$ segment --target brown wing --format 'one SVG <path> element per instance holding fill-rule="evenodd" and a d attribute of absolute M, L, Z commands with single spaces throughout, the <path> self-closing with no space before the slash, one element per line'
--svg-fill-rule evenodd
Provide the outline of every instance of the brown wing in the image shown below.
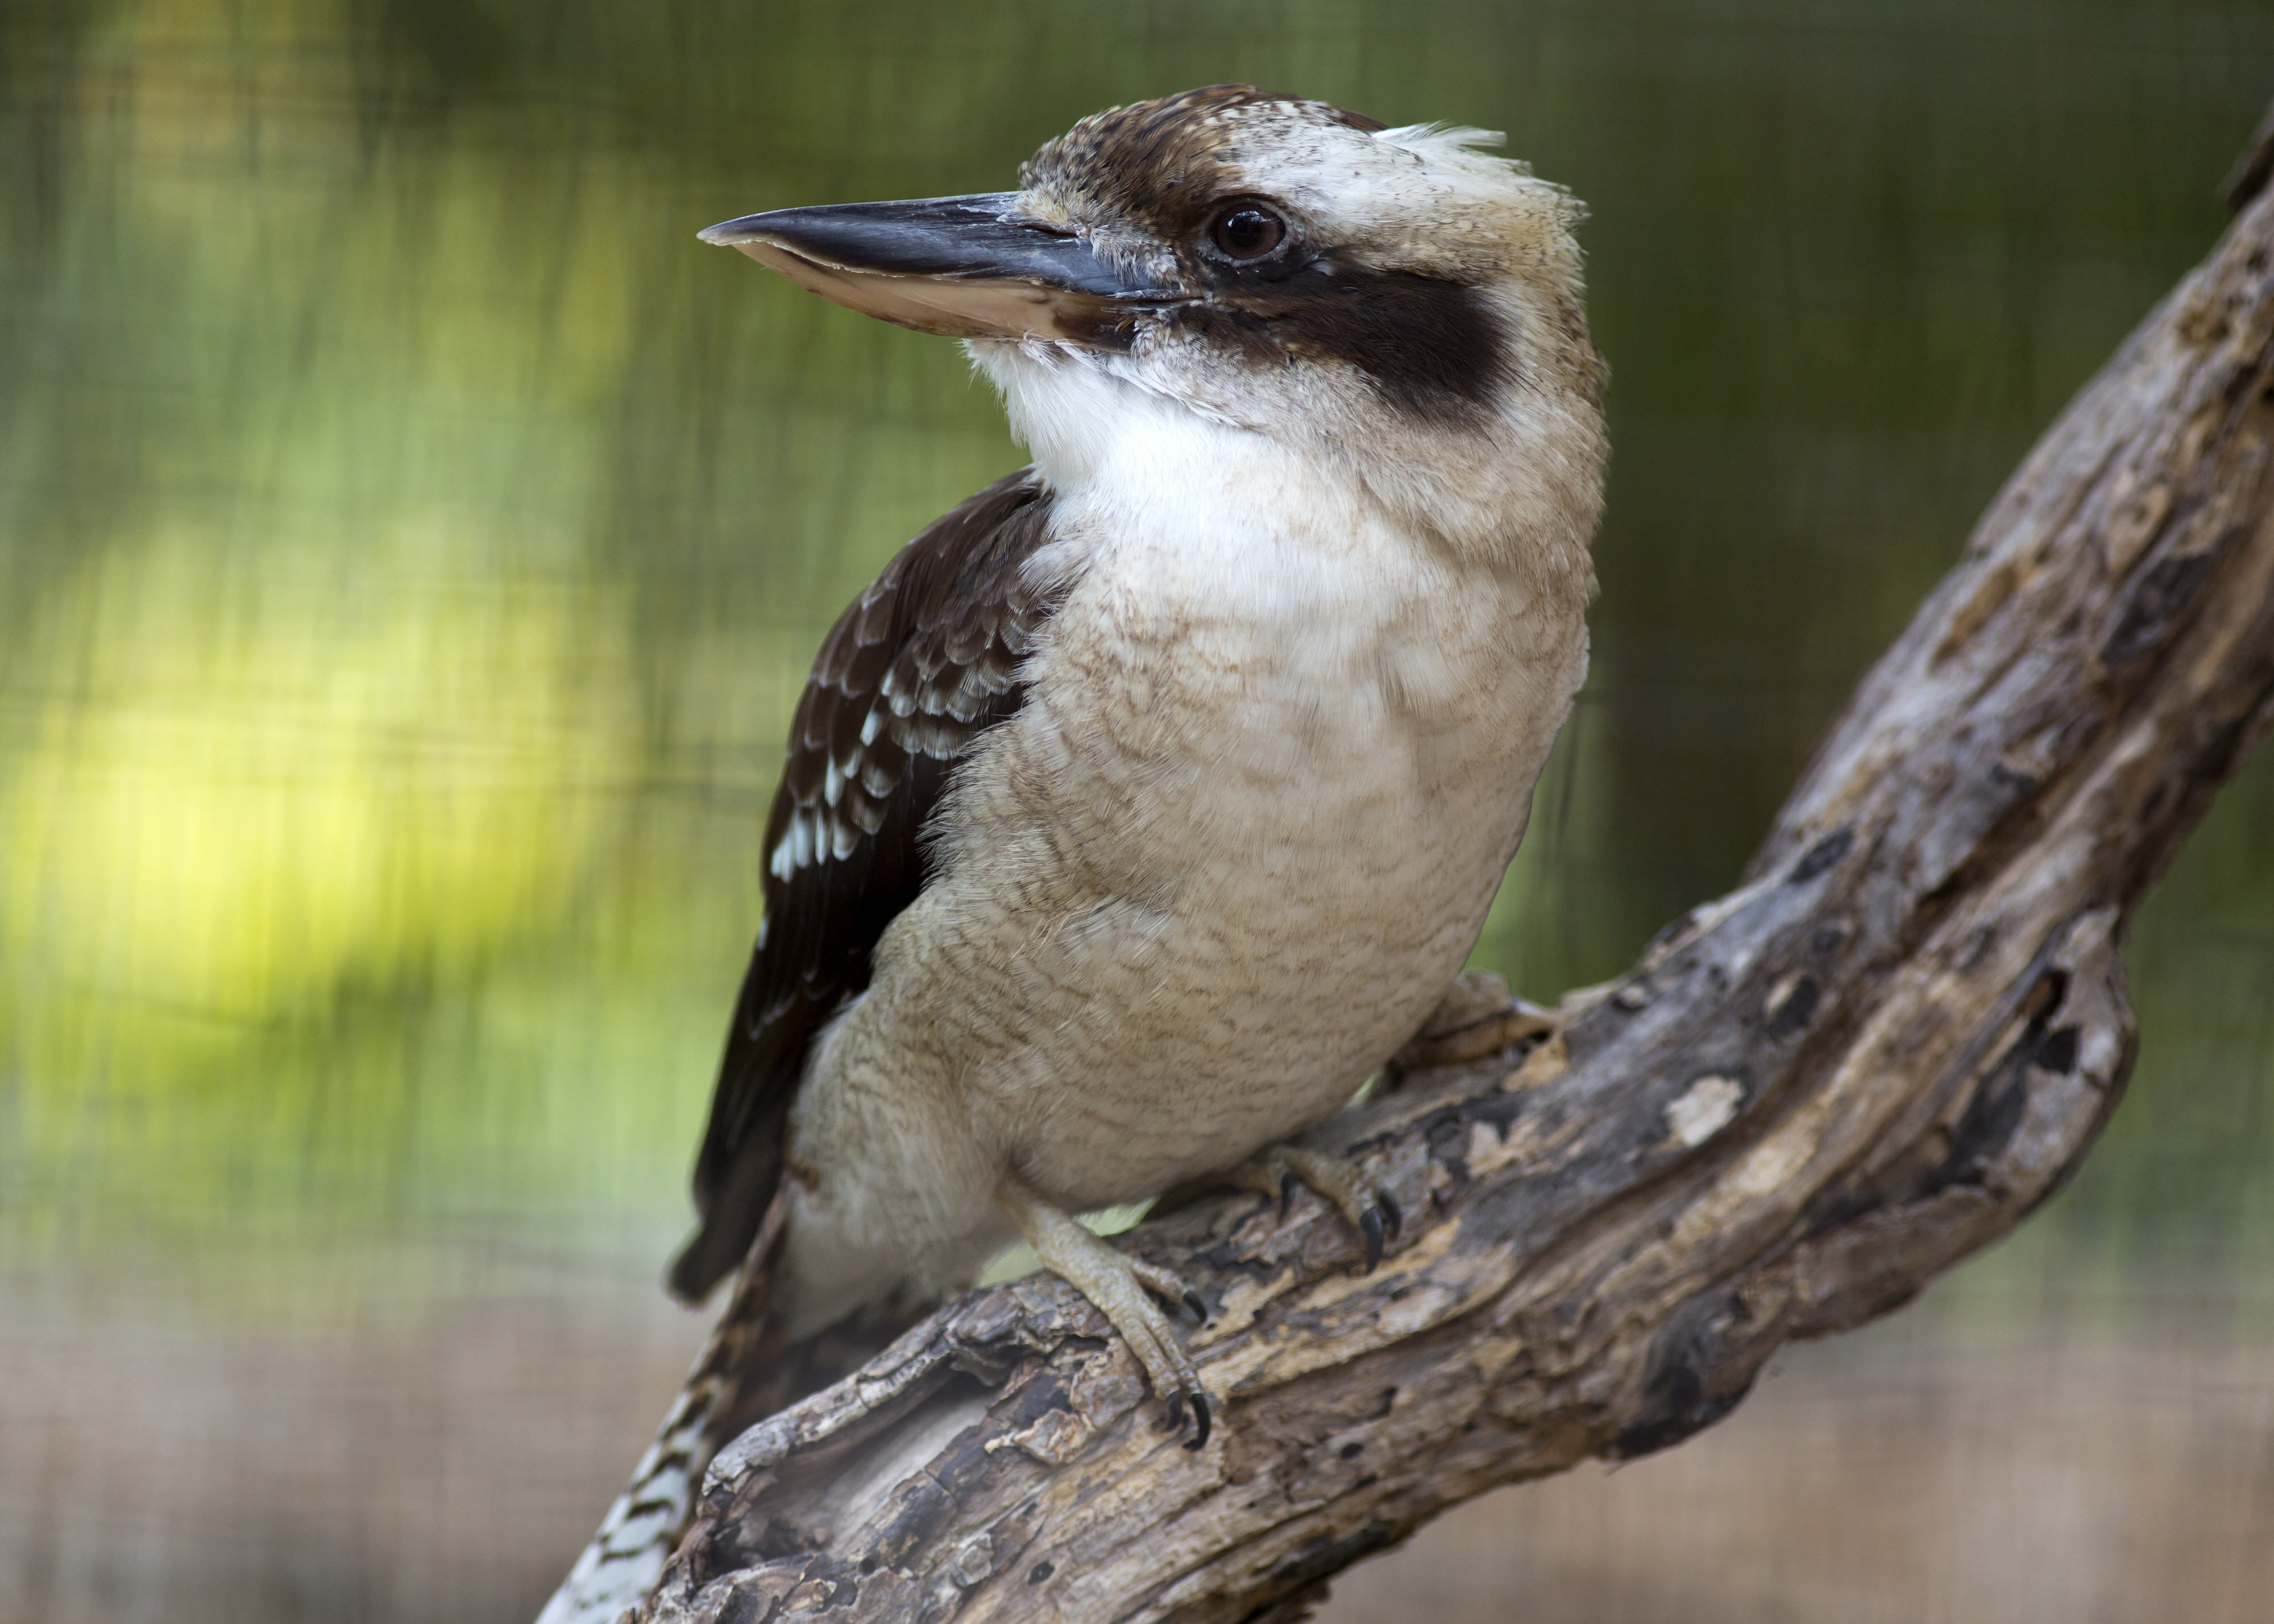
<path fill-rule="evenodd" d="M 785 775 L 769 817 L 764 920 L 736 1008 L 692 1185 L 701 1227 L 672 1265 L 668 1283 L 681 1298 L 697 1300 L 743 1259 L 780 1177 L 783 1128 L 814 1034 L 870 981 L 872 951 L 886 926 L 918 896 L 925 879 L 922 838 L 954 764 L 989 727 L 1015 713 L 1025 695 L 1020 670 L 1058 596 L 1022 578 L 1021 567 L 1045 539 L 1050 504 L 1030 468 L 998 482 L 933 523 L 905 547 L 841 617 L 825 640 L 794 716 Z"/>

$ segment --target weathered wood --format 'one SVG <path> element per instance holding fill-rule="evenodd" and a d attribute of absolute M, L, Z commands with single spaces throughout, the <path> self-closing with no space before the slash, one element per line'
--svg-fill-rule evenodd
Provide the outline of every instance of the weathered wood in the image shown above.
<path fill-rule="evenodd" d="M 1307 1194 L 1284 1218 L 1252 1196 L 1207 1196 L 1141 1227 L 1127 1244 L 1183 1273 L 1212 1307 L 1191 1345 L 1222 1410 L 1213 1442 L 1189 1453 L 1088 1304 L 1047 1277 L 972 1293 L 917 1326 L 852 1377 L 753 1428 L 714 1464 L 697 1522 L 647 1614 L 656 1620 L 761 1620 L 826 1608 L 833 1620 L 1296 1620 L 1336 1571 L 1489 1486 L 1668 1447 L 1731 1410 L 1776 1346 L 1866 1321 L 2018 1222 L 2073 1171 L 2114 1106 L 2135 1049 L 2118 949 L 2132 912 L 2274 708 L 2274 197 L 2262 195 L 2050 431 L 1984 517 L 1961 561 L 1860 687 L 1735 891 L 1671 926 L 1624 979 L 1567 998 L 1554 1033 L 1526 1053 L 1408 1072 L 1400 1089 L 1336 1119 L 1313 1142 L 1363 1158 L 1409 1215 L 1404 1237 L 1373 1275 L 1357 1274 L 1358 1237 Z"/>

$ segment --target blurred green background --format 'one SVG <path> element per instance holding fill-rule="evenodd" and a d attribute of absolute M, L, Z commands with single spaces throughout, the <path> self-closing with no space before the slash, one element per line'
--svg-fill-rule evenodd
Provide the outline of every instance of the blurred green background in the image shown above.
<path fill-rule="evenodd" d="M 15 0 L 0 12 L 0 1293 L 62 1340 L 154 1301 L 209 1331 L 311 1335 L 505 1281 L 647 1282 L 686 1220 L 683 1186 L 727 1012 L 759 914 L 759 831 L 803 669 L 834 613 L 917 526 L 1022 459 L 955 346 L 862 320 L 693 239 L 704 224 L 774 206 L 1003 188 L 1039 142 L 1099 106 L 1231 78 L 1334 100 L 1392 123 L 1441 118 L 1508 131 L 1510 150 L 1587 199 L 1593 322 L 1613 367 L 1614 463 L 1593 678 L 1478 957 L 1536 998 L 1615 973 L 1668 917 L 1730 883 L 1847 688 L 1955 556 L 1975 515 L 2035 435 L 2223 227 L 2215 186 L 2274 90 L 2274 12 L 2261 0 L 1583 0 L 619 5 L 567 0 Z M 2074 1190 L 1951 1289 L 1980 1313 L 2064 1280 L 2140 1303 L 2180 1275 L 2250 1298 L 2274 1271 L 2274 759 L 2230 788 L 2141 921 L 2129 958 L 2145 1042 L 2132 1094 Z"/>

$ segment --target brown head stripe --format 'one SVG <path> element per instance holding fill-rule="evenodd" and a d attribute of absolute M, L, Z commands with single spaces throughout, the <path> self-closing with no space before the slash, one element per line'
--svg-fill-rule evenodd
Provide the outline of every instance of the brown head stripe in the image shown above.
<path fill-rule="evenodd" d="M 1187 223 L 1190 216 L 1224 192 L 1231 177 L 1220 154 L 1236 135 L 1236 121 L 1225 116 L 1250 107 L 1277 105 L 1307 109 L 1348 127 L 1371 132 L 1386 127 L 1375 120 L 1319 102 L 1261 91 L 1251 86 L 1227 83 L 1103 111 L 1082 120 L 1066 133 L 1045 144 L 1020 169 L 1020 185 L 1089 199 L 1109 209 L 1151 224 L 1166 235 Z"/>

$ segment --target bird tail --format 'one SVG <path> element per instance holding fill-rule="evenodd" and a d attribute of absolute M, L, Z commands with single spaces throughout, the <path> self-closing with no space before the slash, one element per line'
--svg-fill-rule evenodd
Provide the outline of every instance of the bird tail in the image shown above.
<path fill-rule="evenodd" d="M 822 1329 L 792 1336 L 787 1294 L 778 1290 L 787 1226 L 787 1195 L 779 1192 L 770 1205 L 719 1320 L 705 1342 L 666 1417 L 595 1535 L 537 1620 L 537 1624 L 615 1624 L 646 1602 L 686 1532 L 704 1471 L 719 1449 L 750 1425 L 855 1371 L 923 1316 L 924 1301 L 895 1287 Z"/>
<path fill-rule="evenodd" d="M 786 1201 L 775 1199 L 740 1272 L 723 1314 L 704 1343 L 666 1418 L 594 1536 L 538 1618 L 537 1624 L 611 1624 L 646 1600 L 688 1526 L 695 1494 L 712 1455 L 734 1434 L 727 1429 L 750 1413 L 752 1392 L 754 1374 L 765 1369 L 764 1344 L 779 1339 L 779 1309 L 771 1302 L 781 1259 Z"/>

